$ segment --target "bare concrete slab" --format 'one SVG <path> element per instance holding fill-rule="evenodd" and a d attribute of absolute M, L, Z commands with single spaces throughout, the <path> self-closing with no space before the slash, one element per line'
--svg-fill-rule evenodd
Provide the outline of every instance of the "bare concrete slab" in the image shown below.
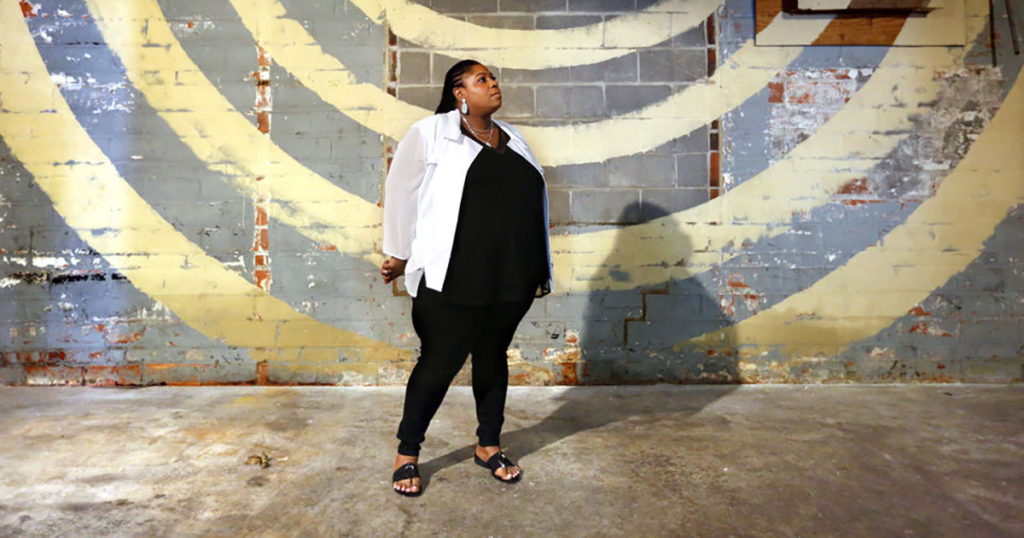
<path fill-rule="evenodd" d="M 420 460 L 426 490 L 420 498 L 399 497 L 389 486 L 404 388 L 298 387 L 154 387 L 131 389 L 3 387 L 0 395 L 0 535 L 268 535 L 275 536 L 436 534 L 494 536 L 543 535 L 1024 535 L 1024 386 L 795 386 L 663 387 L 510 388 L 502 446 L 525 470 L 520 484 L 501 484 L 472 462 L 476 421 L 470 387 L 453 387 L 430 429 Z M 270 467 L 246 464 L 247 457 L 267 453 Z"/>

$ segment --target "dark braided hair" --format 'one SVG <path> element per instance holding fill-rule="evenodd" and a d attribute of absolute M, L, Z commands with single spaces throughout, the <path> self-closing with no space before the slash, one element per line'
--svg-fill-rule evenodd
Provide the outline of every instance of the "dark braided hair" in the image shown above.
<path fill-rule="evenodd" d="M 457 108 L 456 99 L 453 92 L 455 87 L 462 85 L 462 78 L 467 71 L 474 66 L 482 64 L 474 60 L 468 59 L 459 62 L 454 65 L 447 71 L 440 101 L 435 113 L 436 114 L 446 113 Z"/>

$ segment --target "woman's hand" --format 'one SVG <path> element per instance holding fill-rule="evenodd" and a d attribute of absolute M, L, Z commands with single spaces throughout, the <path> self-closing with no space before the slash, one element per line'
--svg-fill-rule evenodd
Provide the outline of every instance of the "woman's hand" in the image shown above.
<path fill-rule="evenodd" d="M 386 285 L 399 276 L 403 275 L 406 266 L 407 260 L 398 259 L 392 256 L 382 264 L 381 270 L 381 274 Z"/>

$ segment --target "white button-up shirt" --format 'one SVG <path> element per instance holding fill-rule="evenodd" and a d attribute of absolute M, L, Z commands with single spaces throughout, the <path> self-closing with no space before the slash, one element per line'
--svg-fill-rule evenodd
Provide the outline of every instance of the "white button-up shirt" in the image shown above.
<path fill-rule="evenodd" d="M 385 183 L 383 215 L 383 253 L 406 261 L 405 276 L 408 293 L 415 298 L 421 278 L 427 277 L 426 286 L 437 291 L 443 289 L 453 244 L 467 171 L 482 147 L 461 133 L 459 110 L 453 110 L 447 113 L 431 115 L 414 123 L 397 147 Z M 504 121 L 493 119 L 495 123 L 511 136 L 507 146 L 521 155 L 539 171 L 543 180 L 543 170 L 518 130 Z M 553 291 L 554 287 L 550 248 L 549 215 L 546 181 L 544 181 L 544 224 L 548 269 L 548 286 Z"/>

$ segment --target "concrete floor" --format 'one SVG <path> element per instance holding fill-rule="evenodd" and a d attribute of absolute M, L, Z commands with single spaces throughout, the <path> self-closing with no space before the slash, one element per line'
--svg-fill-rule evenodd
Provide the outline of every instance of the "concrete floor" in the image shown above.
<path fill-rule="evenodd" d="M 420 460 L 426 488 L 421 498 L 402 498 L 391 491 L 390 478 L 404 388 L 285 387 L 156 387 L 132 389 L 0 387 L 0 535 L 268 535 L 275 536 L 432 534 L 485 536 L 552 535 L 1024 535 L 1024 386 L 804 386 L 686 387 L 661 385 L 640 387 L 510 388 L 502 446 L 524 469 L 524 480 L 514 485 L 498 483 L 472 462 L 475 420 L 471 389 L 453 386 L 430 429 Z M 269 468 L 245 464 L 247 457 L 264 451 L 271 457 Z"/>

